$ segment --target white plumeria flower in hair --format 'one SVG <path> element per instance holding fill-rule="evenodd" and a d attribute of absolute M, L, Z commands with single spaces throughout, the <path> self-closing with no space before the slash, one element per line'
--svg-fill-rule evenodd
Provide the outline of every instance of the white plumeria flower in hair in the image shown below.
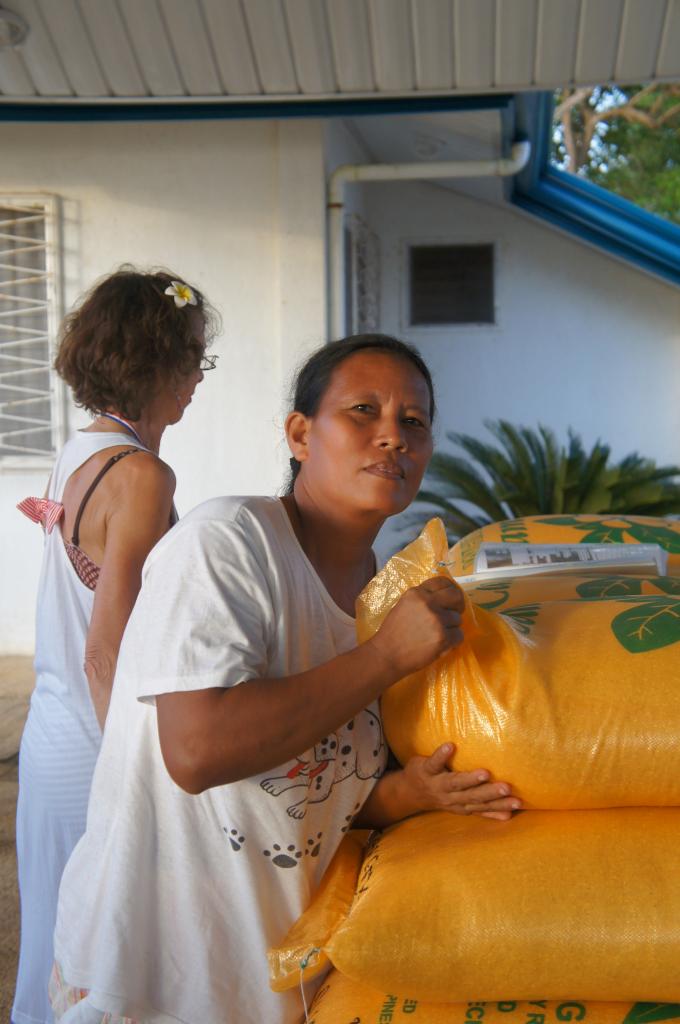
<path fill-rule="evenodd" d="M 193 305 L 197 305 L 197 300 L 191 288 L 187 285 L 179 281 L 172 281 L 170 286 L 166 288 L 164 294 L 172 296 L 177 307 L 182 307 L 188 304 Z"/>

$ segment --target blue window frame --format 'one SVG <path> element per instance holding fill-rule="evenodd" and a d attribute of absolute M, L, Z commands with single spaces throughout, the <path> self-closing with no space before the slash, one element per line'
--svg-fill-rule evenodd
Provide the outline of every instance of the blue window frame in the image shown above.
<path fill-rule="evenodd" d="M 553 93 L 546 93 L 516 95 L 517 131 L 532 140 L 532 155 L 528 165 L 515 180 L 511 200 L 514 204 L 568 232 L 675 284 L 680 286 L 680 227 L 637 206 L 633 203 L 575 175 L 558 169 L 550 163 L 552 135 Z"/>

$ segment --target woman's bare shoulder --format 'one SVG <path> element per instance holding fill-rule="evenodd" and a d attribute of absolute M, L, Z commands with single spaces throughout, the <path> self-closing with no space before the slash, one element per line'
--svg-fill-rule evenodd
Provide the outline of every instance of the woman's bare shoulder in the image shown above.
<path fill-rule="evenodd" d="M 154 453 L 139 449 L 135 453 L 125 457 L 109 476 L 111 485 L 117 490 L 124 501 L 133 505 L 153 499 L 158 500 L 172 500 L 176 485 L 175 473 L 170 466 Z"/>

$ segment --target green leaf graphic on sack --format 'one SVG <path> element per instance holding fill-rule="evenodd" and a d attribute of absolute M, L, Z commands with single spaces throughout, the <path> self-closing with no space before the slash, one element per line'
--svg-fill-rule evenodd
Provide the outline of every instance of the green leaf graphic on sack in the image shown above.
<path fill-rule="evenodd" d="M 541 524 L 560 526 L 571 526 L 576 528 L 587 529 L 593 524 L 589 523 L 584 524 L 581 519 L 569 516 L 551 516 L 547 518 L 538 518 L 534 521 Z"/>
<path fill-rule="evenodd" d="M 618 527 L 611 527 L 598 523 L 595 527 L 581 537 L 578 542 L 582 544 L 616 544 L 625 543 L 625 529 Z"/>
<path fill-rule="evenodd" d="M 657 577 L 647 581 L 666 594 L 680 597 L 680 577 L 671 576 Z"/>
<path fill-rule="evenodd" d="M 499 612 L 503 616 L 510 619 L 512 624 L 518 631 L 524 635 L 529 635 L 534 624 L 540 608 L 540 604 L 527 604 L 522 606 L 518 606 Z"/>
<path fill-rule="evenodd" d="M 661 596 L 637 598 L 636 604 L 615 617 L 611 624 L 613 633 L 625 649 L 632 653 L 642 653 L 658 649 L 680 641 L 680 600 Z"/>
<path fill-rule="evenodd" d="M 651 544 L 657 544 L 663 549 L 672 554 L 680 554 L 680 534 L 666 527 L 660 527 L 637 524 L 631 524 L 627 532 L 640 543 Z"/>
<path fill-rule="evenodd" d="M 650 1003 L 640 1002 L 633 1005 L 622 1023 L 623 1024 L 654 1024 L 657 1022 L 680 1018 L 680 1004 L 670 1003 Z"/>
<path fill-rule="evenodd" d="M 540 519 L 536 522 L 546 525 L 569 526 L 585 534 L 574 543 L 595 543 L 600 544 L 625 542 L 625 534 L 630 529 L 626 520 L 621 517 L 615 517 L 614 522 L 618 524 L 623 523 L 627 525 L 608 525 L 606 520 L 601 522 L 595 521 L 586 522 L 572 517 L 552 517 L 544 519 Z"/>
<path fill-rule="evenodd" d="M 581 598 L 604 600 L 642 594 L 642 581 L 639 577 L 623 576 L 608 576 L 590 580 L 576 586 L 576 592 Z"/>
<path fill-rule="evenodd" d="M 642 595 L 642 589 L 643 583 L 651 586 L 665 594 L 672 596 L 680 597 L 680 577 L 634 577 L 623 575 L 617 576 L 598 577 L 577 585 L 576 592 L 583 599 L 611 600 L 633 596 Z"/>
<path fill-rule="evenodd" d="M 491 581 L 479 584 L 476 588 L 473 599 L 477 606 L 486 610 L 492 610 L 497 608 L 506 603 L 510 595 L 511 585 L 511 581 Z M 479 597 L 488 593 L 491 599 L 486 601 L 481 601 Z M 491 595 L 498 595 L 492 598 Z"/>
<path fill-rule="evenodd" d="M 624 543 L 626 533 L 638 543 L 657 544 L 671 554 L 680 554 L 680 532 L 665 526 L 656 526 L 631 522 L 624 516 L 612 516 L 609 521 L 618 525 L 609 525 L 607 520 L 600 522 L 585 522 L 574 517 L 560 517 L 556 516 L 535 520 L 543 525 L 570 526 L 584 534 L 577 543 Z"/>

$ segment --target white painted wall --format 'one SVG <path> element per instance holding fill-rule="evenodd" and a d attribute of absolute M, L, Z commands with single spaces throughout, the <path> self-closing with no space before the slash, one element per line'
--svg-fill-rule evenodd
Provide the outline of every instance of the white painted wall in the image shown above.
<path fill-rule="evenodd" d="M 221 311 L 225 330 L 213 350 L 221 355 L 217 370 L 206 376 L 182 422 L 165 433 L 161 454 L 177 471 L 177 503 L 181 514 L 205 498 L 221 493 L 270 493 L 281 487 L 288 454 L 279 437 L 285 410 L 284 396 L 294 368 L 325 336 L 323 131 L 318 121 L 170 123 L 166 124 L 3 125 L 0 191 L 47 191 L 62 197 L 65 308 L 100 276 L 128 260 L 142 266 L 164 265 L 195 283 Z M 0 535 L 2 539 L 2 587 L 0 593 L 0 653 L 29 653 L 33 642 L 33 609 L 41 552 L 40 530 L 13 509 L 17 501 L 29 494 L 43 494 L 48 469 L 3 469 L 0 463 Z M 83 425 L 84 416 L 70 407 L 69 426 Z"/>
<path fill-rule="evenodd" d="M 364 212 L 381 240 L 382 288 L 382 329 L 415 342 L 430 365 L 437 386 L 439 411 L 437 434 L 443 446 L 447 429 L 485 436 L 483 419 L 502 418 L 528 426 L 544 423 L 566 440 L 567 427 L 572 426 L 590 446 L 598 437 L 610 444 L 616 459 L 633 450 L 664 463 L 680 464 L 680 291 L 573 239 L 510 207 L 481 202 L 436 186 L 413 183 L 362 186 Z M 459 243 L 492 241 L 497 247 L 496 305 L 498 325 L 416 328 L 408 325 L 406 253 L 408 243 Z M 381 551 L 393 550 L 401 537 L 393 528 L 384 530 Z"/>
<path fill-rule="evenodd" d="M 213 350 L 222 356 L 218 370 L 206 378 L 183 422 L 167 432 L 161 453 L 177 471 L 179 512 L 216 493 L 269 493 L 280 488 L 288 455 L 280 435 L 293 368 L 325 337 L 324 168 L 370 157 L 342 123 L 252 121 L 172 124 L 4 126 L 0 191 L 52 191 L 63 199 L 65 307 L 96 279 L 125 261 L 171 267 L 204 290 L 222 312 L 225 332 Z M 680 435 L 680 292 L 544 226 L 510 208 L 489 204 L 433 186 L 401 183 L 348 188 L 348 208 L 360 212 L 381 238 L 382 329 L 415 341 L 430 364 L 438 387 L 440 438 L 447 429 L 480 433 L 484 417 L 504 417 L 530 426 L 541 420 L 563 436 L 572 424 L 589 444 L 601 436 L 619 457 L 634 448 L 661 461 L 680 461 L 677 439 Z M 405 319 L 405 255 L 407 242 L 492 241 L 498 246 L 497 327 L 411 329 Z M 48 472 L 0 468 L 0 519 L 2 586 L 0 593 L 0 653 L 29 653 L 41 545 L 39 531 L 13 509 L 18 499 L 43 491 Z M 388 529 L 379 547 L 384 553 L 403 537 Z M 69 409 L 70 426 L 82 425 L 83 415 Z"/>

